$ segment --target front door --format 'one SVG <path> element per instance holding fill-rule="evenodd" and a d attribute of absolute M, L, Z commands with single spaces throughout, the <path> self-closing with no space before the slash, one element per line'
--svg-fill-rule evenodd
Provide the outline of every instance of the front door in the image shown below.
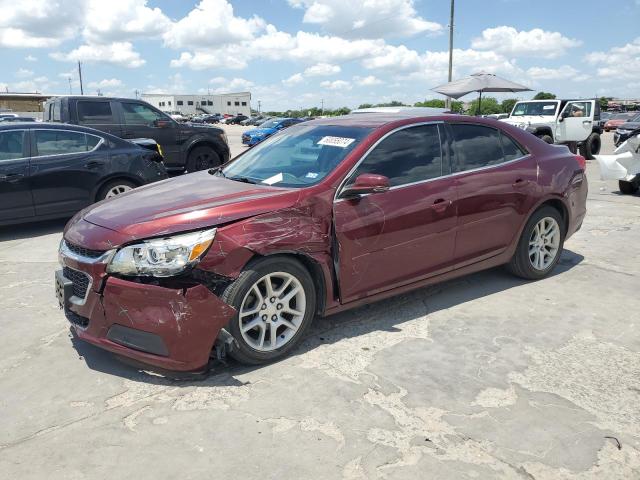
<path fill-rule="evenodd" d="M 154 109 L 148 105 L 134 101 L 128 102 L 123 101 L 121 104 L 124 127 L 124 131 L 123 138 L 129 139 L 138 138 L 150 138 L 155 140 L 161 147 L 165 161 L 168 167 L 183 166 L 184 162 L 181 152 L 181 145 L 179 145 L 179 126 L 175 121 L 163 113 Z"/>
<path fill-rule="evenodd" d="M 34 210 L 32 196 L 29 187 L 29 153 L 28 130 L 5 130 L 0 132 L 0 222 L 25 219 L 34 216 Z"/>
<path fill-rule="evenodd" d="M 30 181 L 36 214 L 43 215 L 72 214 L 95 201 L 94 191 L 97 184 L 109 168 L 109 154 L 107 149 L 100 149 L 102 138 L 96 135 L 61 129 L 32 129 L 32 154 L 30 172 Z"/>
<path fill-rule="evenodd" d="M 458 196 L 458 228 L 456 237 L 455 260 L 457 268 L 489 258 L 502 252 L 512 243 L 534 200 L 537 177 L 537 164 L 534 158 L 526 153 L 517 143 L 497 129 L 488 126 L 466 123 L 450 125 L 453 138 L 455 155 L 454 168 L 457 173 L 455 177 Z"/>
<path fill-rule="evenodd" d="M 422 279 L 450 269 L 453 256 L 456 224 L 456 195 L 450 178 L 441 178 L 449 169 L 448 156 L 443 154 L 440 142 L 440 127 L 434 123 L 401 129 L 383 139 L 364 159 L 349 177 L 345 185 L 353 183 L 359 174 L 374 173 L 388 177 L 391 188 L 388 192 L 372 194 L 356 199 L 336 199 L 334 206 L 335 233 L 338 245 L 338 273 L 341 301 L 345 303 Z"/>
<path fill-rule="evenodd" d="M 566 104 L 560 115 L 556 129 L 556 143 L 574 142 L 578 142 L 586 140 L 592 132 L 593 128 L 595 111 L 595 100 L 583 100 L 581 101 L 571 101 Z"/>

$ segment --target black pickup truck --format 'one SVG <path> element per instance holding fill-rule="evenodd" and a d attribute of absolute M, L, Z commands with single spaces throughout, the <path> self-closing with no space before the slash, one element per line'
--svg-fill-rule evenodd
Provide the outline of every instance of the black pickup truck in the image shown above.
<path fill-rule="evenodd" d="M 146 102 L 135 99 L 82 96 L 64 96 L 51 98 L 44 105 L 44 122 L 60 122 L 86 126 L 109 133 L 124 139 L 147 138 L 155 140 L 161 148 L 167 170 L 192 172 L 218 166 L 229 161 L 230 151 L 224 130 L 210 126 L 179 123 Z"/>

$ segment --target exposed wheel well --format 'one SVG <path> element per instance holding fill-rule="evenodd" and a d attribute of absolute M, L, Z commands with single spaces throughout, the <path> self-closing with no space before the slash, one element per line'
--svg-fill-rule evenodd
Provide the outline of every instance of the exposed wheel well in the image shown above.
<path fill-rule="evenodd" d="M 190 146 L 187 152 L 187 158 L 195 148 L 206 146 L 211 148 L 217 153 L 220 158 L 220 162 L 224 163 L 224 152 L 220 150 L 219 146 L 215 143 L 207 140 L 198 141 Z"/>
<path fill-rule="evenodd" d="M 538 208 L 539 209 L 545 206 L 550 206 L 557 210 L 560 214 L 562 218 L 563 222 L 564 229 L 565 235 L 568 230 L 569 225 L 568 224 L 569 217 L 568 212 L 566 207 L 562 201 L 558 199 L 549 199 L 540 205 Z"/>
<path fill-rule="evenodd" d="M 326 291 L 323 271 L 319 264 L 312 258 L 302 253 L 294 252 L 279 252 L 265 255 L 255 255 L 247 264 L 257 261 L 262 258 L 283 257 L 288 257 L 296 260 L 307 270 L 312 278 L 316 292 L 316 313 L 320 314 L 325 310 L 326 295 Z"/>
<path fill-rule="evenodd" d="M 106 185 L 114 181 L 121 180 L 125 180 L 132 183 L 137 187 L 141 186 L 142 182 L 138 179 L 136 177 L 124 175 L 119 175 L 111 177 L 104 180 L 96 187 L 93 195 L 94 201 L 99 201 L 99 197 L 102 190 Z"/>

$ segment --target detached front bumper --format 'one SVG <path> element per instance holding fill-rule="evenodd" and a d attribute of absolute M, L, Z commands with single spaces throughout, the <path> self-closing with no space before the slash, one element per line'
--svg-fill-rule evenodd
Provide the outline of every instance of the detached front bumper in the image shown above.
<path fill-rule="evenodd" d="M 61 257 L 61 261 L 66 268 L 56 273 L 56 283 L 59 300 L 64 308 L 65 314 L 75 330 L 79 338 L 106 350 L 150 366 L 169 371 L 201 371 L 206 367 L 214 344 L 221 330 L 236 313 L 235 309 L 224 302 L 203 285 L 196 285 L 189 288 L 172 288 L 135 282 L 104 275 L 104 267 L 96 264 L 83 265 L 76 259 Z M 72 293 L 78 279 L 68 279 L 69 269 L 86 275 L 90 282 L 83 299 Z"/>

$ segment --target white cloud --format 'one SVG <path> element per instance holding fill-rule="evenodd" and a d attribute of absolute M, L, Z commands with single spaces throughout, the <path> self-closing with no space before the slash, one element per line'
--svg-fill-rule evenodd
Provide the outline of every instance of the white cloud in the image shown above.
<path fill-rule="evenodd" d="M 27 55 L 24 59 L 25 61 L 30 62 L 36 62 L 38 60 L 35 56 L 29 55 Z"/>
<path fill-rule="evenodd" d="M 182 52 L 179 58 L 171 60 L 170 66 L 174 68 L 179 68 L 186 67 L 195 70 L 200 70 L 217 68 L 238 69 L 245 69 L 248 65 L 247 58 L 238 55 L 238 51 L 228 48 L 222 48 L 211 52 L 199 51 L 193 53 L 189 52 Z"/>
<path fill-rule="evenodd" d="M 133 50 L 133 45 L 129 42 L 115 42 L 107 45 L 89 44 L 82 45 L 67 53 L 57 52 L 50 54 L 51 57 L 60 61 L 82 61 L 94 63 L 107 63 L 129 68 L 135 68 L 140 67 L 145 64 L 145 60 L 141 58 L 139 53 Z"/>
<path fill-rule="evenodd" d="M 20 68 L 16 71 L 15 76 L 19 78 L 25 78 L 32 77 L 35 73 L 31 70 L 26 69 L 22 68 Z"/>
<path fill-rule="evenodd" d="M 172 25 L 164 35 L 165 44 L 173 48 L 207 48 L 213 45 L 225 45 L 253 39 L 257 33 L 265 29 L 267 23 L 257 16 L 247 19 L 235 16 L 233 10 L 233 6 L 226 0 L 201 0 L 199 4 L 183 18 Z"/>
<path fill-rule="evenodd" d="M 89 43 L 106 43 L 127 40 L 138 37 L 148 38 L 162 34 L 170 27 L 172 21 L 158 8 L 151 8 L 147 6 L 147 0 L 119 0 L 115 1 L 91 0 L 87 2 L 88 8 L 85 19 L 83 34 Z"/>
<path fill-rule="evenodd" d="M 97 89 L 101 89 L 116 88 L 123 86 L 123 82 L 121 80 L 114 78 L 110 79 L 104 79 L 100 81 L 96 82 L 91 82 L 88 84 L 89 88 Z"/>
<path fill-rule="evenodd" d="M 326 32 L 348 38 L 382 38 L 388 36 L 410 36 L 421 33 L 439 34 L 445 29 L 441 24 L 425 20 L 416 13 L 413 0 L 352 0 L 348 2 L 341 0 L 289 0 L 289 4 L 296 8 L 300 8 L 305 10 L 303 22 L 321 25 Z"/>
<path fill-rule="evenodd" d="M 512 27 L 506 26 L 501 26 L 493 28 L 485 29 L 480 37 L 472 40 L 472 49 L 487 50 L 514 56 L 529 56 L 547 58 L 555 58 L 565 54 L 567 50 L 582 45 L 581 41 L 566 37 L 558 32 L 545 31 L 539 28 L 535 28 L 529 31 L 519 31 Z"/>
<path fill-rule="evenodd" d="M 327 89 L 332 90 L 350 90 L 352 85 L 348 82 L 343 80 L 336 80 L 334 81 L 324 81 L 320 83 L 320 86 Z"/>
<path fill-rule="evenodd" d="M 319 63 L 306 69 L 303 73 L 307 76 L 328 76 L 340 73 L 341 71 L 340 66 L 326 63 Z"/>
<path fill-rule="evenodd" d="M 586 56 L 586 61 L 595 67 L 598 76 L 608 78 L 636 80 L 640 77 L 640 36 L 634 40 L 620 47 L 614 47 L 606 52 L 595 52 L 591 53 Z"/>
<path fill-rule="evenodd" d="M 242 78 L 233 78 L 232 80 L 225 82 L 224 86 L 221 87 L 215 90 L 216 93 L 234 92 L 241 91 L 247 91 L 251 89 L 255 85 L 252 81 Z"/>
<path fill-rule="evenodd" d="M 144 93 L 151 93 L 162 94 L 166 93 L 177 94 L 187 94 L 187 85 L 190 81 L 185 80 L 183 76 L 179 73 L 177 73 L 168 77 L 168 82 L 162 86 L 152 85 L 146 85 Z"/>
<path fill-rule="evenodd" d="M 227 78 L 220 76 L 216 77 L 215 77 L 210 80 L 209 83 L 214 84 L 220 84 L 225 83 L 228 81 Z"/>
<path fill-rule="evenodd" d="M 300 73 L 296 73 L 281 82 L 287 86 L 292 86 L 300 83 L 304 81 L 304 76 Z"/>
<path fill-rule="evenodd" d="M 580 81 L 588 78 L 580 72 L 580 71 L 569 65 L 564 65 L 557 68 L 536 67 L 532 67 L 526 70 L 527 76 L 535 80 L 569 80 Z"/>
<path fill-rule="evenodd" d="M 385 83 L 381 80 L 372 75 L 371 75 L 363 77 L 357 76 L 353 76 L 353 82 L 357 84 L 359 86 L 373 86 L 382 84 Z"/>

